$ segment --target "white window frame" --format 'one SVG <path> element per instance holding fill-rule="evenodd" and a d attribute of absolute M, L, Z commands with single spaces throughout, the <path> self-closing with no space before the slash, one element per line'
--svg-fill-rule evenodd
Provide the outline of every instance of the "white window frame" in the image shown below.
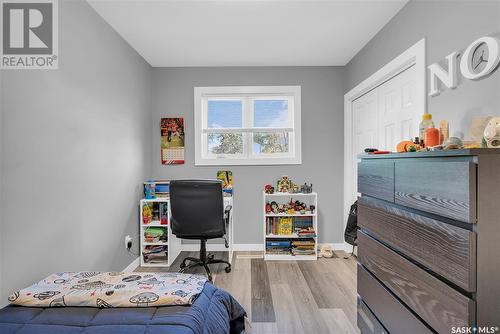
<path fill-rule="evenodd" d="M 194 87 L 194 114 L 195 136 L 195 166 L 223 165 L 274 165 L 301 164 L 301 86 L 226 86 L 222 87 Z M 289 153 L 260 154 L 259 156 L 252 155 L 253 136 L 246 136 L 245 152 L 241 155 L 211 155 L 206 152 L 207 144 L 206 134 L 210 132 L 239 132 L 243 133 L 268 132 L 274 132 L 279 130 L 289 132 Z M 245 125 L 253 124 L 253 120 L 245 118 L 254 115 L 247 111 L 250 107 L 248 101 L 257 99 L 288 99 L 290 128 L 263 128 L 245 127 Z M 233 129 L 206 129 L 207 118 L 206 120 L 207 100 L 220 98 L 226 100 L 232 97 L 239 98 L 243 97 L 243 128 Z"/>

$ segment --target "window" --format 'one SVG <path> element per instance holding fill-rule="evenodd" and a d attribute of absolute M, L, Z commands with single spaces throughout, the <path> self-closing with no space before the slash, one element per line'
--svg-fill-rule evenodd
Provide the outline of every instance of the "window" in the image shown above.
<path fill-rule="evenodd" d="M 301 90 L 300 86 L 268 86 L 238 87 L 198 87 L 194 88 L 195 118 L 195 165 L 256 165 L 279 164 L 301 164 L 301 111 L 300 106 Z"/>

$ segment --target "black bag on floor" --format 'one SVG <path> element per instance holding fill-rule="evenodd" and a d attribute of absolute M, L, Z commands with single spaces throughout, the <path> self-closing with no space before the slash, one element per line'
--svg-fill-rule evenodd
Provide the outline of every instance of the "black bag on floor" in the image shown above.
<path fill-rule="evenodd" d="M 357 221 L 357 201 L 351 205 L 348 219 L 344 235 L 345 241 L 351 245 L 356 245 L 357 233 L 358 228 Z"/>

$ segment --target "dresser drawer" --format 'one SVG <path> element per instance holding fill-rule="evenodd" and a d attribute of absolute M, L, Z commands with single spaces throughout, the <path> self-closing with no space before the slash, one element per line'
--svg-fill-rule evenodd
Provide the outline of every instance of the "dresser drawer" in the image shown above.
<path fill-rule="evenodd" d="M 387 334 L 389 333 L 382 325 L 376 317 L 367 306 L 359 296 L 357 302 L 357 325 L 361 333 L 362 334 Z"/>
<path fill-rule="evenodd" d="M 367 195 L 386 200 L 387 201 L 394 202 L 394 162 L 390 161 L 374 160 L 364 160 L 358 164 L 358 192 Z"/>
<path fill-rule="evenodd" d="M 382 325 L 391 333 L 404 334 L 402 333 L 415 334 L 429 334 L 434 333 L 422 322 L 403 304 L 398 300 L 365 269 L 358 263 L 357 277 L 358 289 L 358 293 L 362 299 L 382 322 Z M 358 317 L 359 315 L 359 305 L 358 307 Z"/>
<path fill-rule="evenodd" d="M 358 202 L 358 225 L 364 230 L 368 231 L 379 240 L 404 254 L 410 258 L 469 292 L 474 292 L 476 288 L 475 272 L 476 258 L 476 236 L 474 232 L 408 211 L 400 207 L 388 204 L 382 201 L 361 197 Z"/>
<path fill-rule="evenodd" d="M 475 318 L 475 302 L 388 248 L 361 231 L 358 234 L 358 256 L 361 264 L 380 280 L 386 287 L 429 325 L 439 333 L 450 333 L 452 327 L 472 326 Z"/>
<path fill-rule="evenodd" d="M 471 223 L 475 223 L 476 219 L 476 165 L 468 161 L 439 161 L 415 162 L 395 161 L 395 203 L 461 221 Z"/>

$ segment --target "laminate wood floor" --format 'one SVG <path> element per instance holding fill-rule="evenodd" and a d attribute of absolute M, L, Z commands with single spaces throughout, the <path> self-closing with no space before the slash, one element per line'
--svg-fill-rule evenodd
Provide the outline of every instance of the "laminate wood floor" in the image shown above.
<path fill-rule="evenodd" d="M 250 328 L 246 331 L 251 334 L 326 333 L 359 333 L 356 324 L 356 260 L 352 257 L 347 260 L 343 258 L 346 254 L 342 251 L 336 251 L 334 258 L 329 259 L 321 258 L 316 261 L 263 261 L 262 252 L 235 252 L 231 273 L 224 273 L 225 265 L 210 265 L 215 285 L 230 292 L 247 311 Z M 135 271 L 178 271 L 180 263 L 185 256 L 197 256 L 197 252 L 182 252 L 170 268 L 159 268 L 139 267 Z M 216 258 L 227 258 L 227 252 L 213 252 Z M 204 274 L 203 268 L 199 267 L 189 272 Z"/>

